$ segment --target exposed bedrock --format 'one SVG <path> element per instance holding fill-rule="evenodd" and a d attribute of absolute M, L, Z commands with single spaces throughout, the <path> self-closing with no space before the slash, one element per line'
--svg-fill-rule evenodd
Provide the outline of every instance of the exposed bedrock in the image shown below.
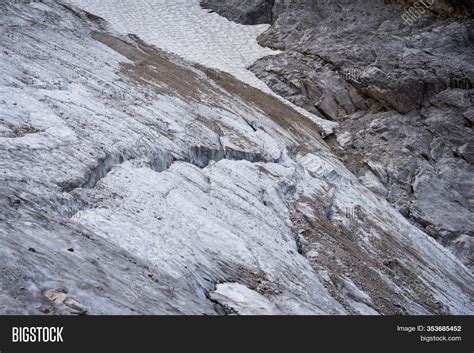
<path fill-rule="evenodd" d="M 273 21 L 273 7 L 275 3 L 275 0 L 240 0 L 232 2 L 223 0 L 201 0 L 201 6 L 205 8 L 213 10 L 222 15 L 237 22 L 251 25 L 255 24 L 270 23 Z"/>

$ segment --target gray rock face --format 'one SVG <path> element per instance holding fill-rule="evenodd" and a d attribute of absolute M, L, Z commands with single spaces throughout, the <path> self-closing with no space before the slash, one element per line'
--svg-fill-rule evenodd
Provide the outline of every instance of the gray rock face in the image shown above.
<path fill-rule="evenodd" d="M 404 218 L 379 193 L 386 192 L 376 172 L 365 173 L 363 181 L 349 171 L 322 138 L 318 125 L 275 97 L 242 83 L 228 74 L 207 69 L 150 46 L 134 35 L 119 36 L 97 17 L 55 0 L 37 4 L 0 4 L 3 34 L 0 38 L 0 152 L 0 314 L 384 314 L 473 314 L 473 275 L 454 255 Z M 469 253 L 469 236 L 457 237 L 460 250 Z M 462 108 L 466 98 L 446 95 L 445 100 Z M 420 176 L 415 188 L 424 193 L 430 182 Z M 469 145 L 462 144 L 457 153 L 472 156 Z M 436 158 L 445 158 L 441 148 Z M 401 171 L 403 179 L 412 176 Z"/>
<path fill-rule="evenodd" d="M 201 0 L 201 6 L 208 9 L 211 9 L 224 16 L 232 20 L 243 24 L 247 24 L 251 25 L 254 24 L 271 23 L 273 20 L 273 8 L 275 4 L 275 0 L 237 0 L 233 1 L 219 0 Z"/>
<path fill-rule="evenodd" d="M 250 68 L 276 92 L 301 107 L 341 124 L 335 136 L 329 139 L 330 143 L 351 170 L 376 192 L 390 201 L 412 222 L 458 254 L 468 266 L 473 266 L 474 206 L 474 167 L 472 161 L 474 138 L 472 117 L 474 93 L 474 26 L 472 1 L 315 1 L 275 2 L 274 7 L 273 26 L 260 37 L 260 44 L 285 51 L 280 55 L 263 58 Z M 238 2 L 226 1 L 229 5 L 238 6 Z"/>

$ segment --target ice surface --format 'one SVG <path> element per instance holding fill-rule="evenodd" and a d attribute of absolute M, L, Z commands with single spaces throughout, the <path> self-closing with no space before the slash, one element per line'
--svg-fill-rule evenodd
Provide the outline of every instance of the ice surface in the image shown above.
<path fill-rule="evenodd" d="M 472 275 L 451 253 L 405 219 L 391 205 L 364 186 L 330 150 L 308 119 L 285 109 L 278 100 L 254 90 L 250 98 L 244 95 L 251 88 L 229 77 L 219 84 L 185 61 L 153 51 L 132 38 L 120 37 L 76 10 L 66 8 L 55 2 L 0 5 L 6 32 L 1 38 L 0 64 L 0 187 L 1 191 L 0 256 L 0 313 L 76 313 L 78 306 L 92 314 L 217 314 L 224 307 L 238 313 L 332 314 L 472 313 Z M 185 91 L 183 77 L 193 84 Z"/>

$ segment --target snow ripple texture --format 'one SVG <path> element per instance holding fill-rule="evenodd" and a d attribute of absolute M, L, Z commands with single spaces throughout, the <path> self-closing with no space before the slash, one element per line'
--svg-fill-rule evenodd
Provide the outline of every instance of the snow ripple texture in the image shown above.
<path fill-rule="evenodd" d="M 201 8 L 198 0 L 144 0 L 134 1 L 114 0 L 106 1 L 70 0 L 69 2 L 105 19 L 117 30 L 123 34 L 133 33 L 137 35 L 146 42 L 166 51 L 174 53 L 184 58 L 211 68 L 215 68 L 232 74 L 241 80 L 255 87 L 268 92 L 268 87 L 246 68 L 260 58 L 279 52 L 262 47 L 257 43 L 256 38 L 267 29 L 268 25 L 247 26 L 231 22 L 217 14 Z"/>
<path fill-rule="evenodd" d="M 215 69 L 227 72 L 244 82 L 269 94 L 275 95 L 271 89 L 251 72 L 247 68 L 262 57 L 280 53 L 273 50 L 261 47 L 257 42 L 256 38 L 270 26 L 265 24 L 250 26 L 234 23 L 217 14 L 201 8 L 198 0 L 143 0 L 133 1 L 119 0 L 101 1 L 79 0 L 69 0 L 69 2 L 105 19 L 112 25 L 114 29 L 124 34 L 135 34 L 147 43 L 169 52 L 176 54 L 190 61 Z M 332 133 L 337 124 L 316 116 L 278 96 L 283 101 L 321 127 L 324 135 L 328 135 Z"/>

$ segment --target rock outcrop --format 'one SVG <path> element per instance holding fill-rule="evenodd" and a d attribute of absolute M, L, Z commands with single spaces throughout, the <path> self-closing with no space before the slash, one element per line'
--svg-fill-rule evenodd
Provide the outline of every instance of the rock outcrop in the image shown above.
<path fill-rule="evenodd" d="M 209 75 L 208 69 L 146 44 L 135 35 L 122 36 L 111 29 L 103 19 L 57 0 L 38 3 L 0 4 L 2 27 L 0 59 L 0 148 L 2 152 L 0 167 L 0 313 L 5 314 L 463 314 L 473 314 L 473 275 L 453 254 L 411 223 L 380 195 L 386 184 L 374 177 L 361 181 L 341 161 L 321 136 L 322 131 L 313 121 L 280 100 L 219 71 Z M 431 186 L 423 179 L 417 180 L 417 191 Z M 445 99 L 462 109 L 463 99 Z"/>
<path fill-rule="evenodd" d="M 231 2 L 223 0 L 218 1 L 201 0 L 201 7 L 214 10 L 220 14 L 239 23 L 252 25 L 256 24 L 269 23 L 273 22 L 273 7 L 276 0 L 243 0 Z"/>
<path fill-rule="evenodd" d="M 350 170 L 369 188 L 392 203 L 409 220 L 431 236 L 450 248 L 471 268 L 474 264 L 474 168 L 473 164 L 474 142 L 473 126 L 474 38 L 473 1 L 467 1 L 293 1 L 277 1 L 272 8 L 272 27 L 258 39 L 262 45 L 282 50 L 282 54 L 261 59 L 250 68 L 278 94 L 309 111 L 339 123 L 338 131 L 328 141 Z M 238 1 L 228 0 L 225 6 L 243 9 Z M 218 12 L 221 1 L 210 1 Z"/>

